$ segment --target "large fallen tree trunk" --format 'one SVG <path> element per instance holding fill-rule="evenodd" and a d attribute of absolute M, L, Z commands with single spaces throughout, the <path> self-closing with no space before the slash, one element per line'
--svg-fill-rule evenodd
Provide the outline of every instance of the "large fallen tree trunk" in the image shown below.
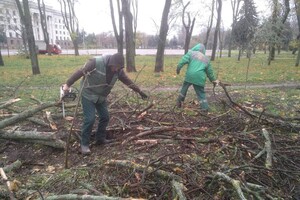
<path fill-rule="evenodd" d="M 0 129 L 2 129 L 6 127 L 14 124 L 23 120 L 27 119 L 27 118 L 32 116 L 36 113 L 47 108 L 58 105 L 60 103 L 54 102 L 50 102 L 52 103 L 46 103 L 42 104 L 37 107 L 33 109 L 31 109 L 24 111 L 18 115 L 12 117 L 4 120 L 0 121 Z"/>
<path fill-rule="evenodd" d="M 31 131 L 16 131 L 18 130 L 10 131 L 6 131 L 0 130 L 0 139 L 6 139 L 17 140 L 23 142 L 27 142 L 41 144 L 53 147 L 55 148 L 64 149 L 66 146 L 65 142 L 59 139 L 54 132 L 39 132 L 35 130 Z"/>

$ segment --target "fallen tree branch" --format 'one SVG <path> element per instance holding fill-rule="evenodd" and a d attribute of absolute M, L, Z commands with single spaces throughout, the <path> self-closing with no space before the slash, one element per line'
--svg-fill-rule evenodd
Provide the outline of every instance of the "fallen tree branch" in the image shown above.
<path fill-rule="evenodd" d="M 154 173 L 159 176 L 163 178 L 168 179 L 181 180 L 181 177 L 178 176 L 172 173 L 162 170 L 158 170 L 153 168 L 149 166 L 141 165 L 134 162 L 129 161 L 125 160 L 110 160 L 105 163 L 107 165 L 116 165 L 124 167 L 136 169 L 142 171 L 146 169 L 146 172 L 149 173 Z"/>
<path fill-rule="evenodd" d="M 39 132 L 35 130 L 33 131 L 6 131 L 0 130 L 0 139 L 8 139 L 17 140 L 23 142 L 35 143 L 50 146 L 56 148 L 63 149 L 66 147 L 66 143 L 63 141 L 57 138 L 55 133 L 51 132 Z"/>
<path fill-rule="evenodd" d="M 6 108 L 7 107 L 13 104 L 13 103 L 17 102 L 21 100 L 20 98 L 16 98 L 18 99 L 13 99 L 9 100 L 1 105 L 0 104 L 0 109 Z"/>
<path fill-rule="evenodd" d="M 181 183 L 177 181 L 173 180 L 172 181 L 173 195 L 173 199 L 186 200 L 186 198 L 183 191 L 187 190 L 185 186 Z"/>
<path fill-rule="evenodd" d="M 69 194 L 65 194 L 63 195 L 55 195 L 46 197 L 43 199 L 39 199 L 42 200 L 67 200 L 65 199 L 70 200 L 144 200 L 140 198 L 139 199 L 131 198 L 126 198 L 114 197 L 110 197 L 105 195 L 101 196 L 85 195 Z"/>
<path fill-rule="evenodd" d="M 16 169 L 18 169 L 22 166 L 22 162 L 19 160 L 16 161 L 11 164 L 4 167 L 3 168 L 4 172 L 6 172 L 6 173 Z"/>
<path fill-rule="evenodd" d="M 2 178 L 5 182 L 7 189 L 8 192 L 11 200 L 16 200 L 16 199 L 13 193 L 12 189 L 12 185 L 10 181 L 8 179 L 3 169 L 4 168 L 0 168 L 0 173 Z"/>
<path fill-rule="evenodd" d="M 32 116 L 36 113 L 47 108 L 58 105 L 58 103 L 56 102 L 52 102 L 50 103 L 46 103 L 42 104 L 37 107 L 33 109 L 29 109 L 23 112 L 16 116 L 10 117 L 12 118 L 5 119 L 1 121 L 0 122 L 0 129 L 2 129 L 8 126 L 12 125 L 25 119 Z"/>

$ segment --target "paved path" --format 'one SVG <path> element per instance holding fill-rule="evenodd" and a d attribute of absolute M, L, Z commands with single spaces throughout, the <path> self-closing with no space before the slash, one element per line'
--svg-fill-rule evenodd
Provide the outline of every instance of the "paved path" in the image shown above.
<path fill-rule="evenodd" d="M 246 86 L 244 85 L 238 85 L 226 86 L 229 88 L 233 89 L 248 88 L 252 89 L 259 88 L 298 88 L 300 91 L 300 82 L 298 83 L 285 83 L 267 84 L 250 84 Z M 173 86 L 175 87 L 159 87 L 154 89 L 153 91 L 174 91 L 179 90 L 180 86 L 179 87 Z M 207 84 L 206 90 L 212 90 L 212 86 L 208 85 Z"/>

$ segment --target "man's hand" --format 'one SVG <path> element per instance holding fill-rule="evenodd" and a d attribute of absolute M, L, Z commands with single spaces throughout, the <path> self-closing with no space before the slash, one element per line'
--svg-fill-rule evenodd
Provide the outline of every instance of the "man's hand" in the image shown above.
<path fill-rule="evenodd" d="M 180 68 L 178 66 L 176 70 L 177 75 L 181 74 L 180 73 Z"/>
<path fill-rule="evenodd" d="M 65 84 L 62 86 L 62 90 L 65 92 L 69 92 L 70 88 L 67 84 Z"/>
<path fill-rule="evenodd" d="M 213 86 L 216 86 L 220 84 L 220 82 L 217 78 L 217 80 L 211 82 L 215 85 Z"/>
<path fill-rule="evenodd" d="M 140 95 L 143 100 L 149 99 L 148 98 L 148 97 L 145 93 L 141 91 L 142 92 L 139 92 Z"/>

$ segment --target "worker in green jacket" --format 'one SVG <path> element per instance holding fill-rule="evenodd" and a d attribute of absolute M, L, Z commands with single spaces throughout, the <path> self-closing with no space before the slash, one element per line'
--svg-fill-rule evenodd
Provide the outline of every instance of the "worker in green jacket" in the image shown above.
<path fill-rule="evenodd" d="M 200 108 L 204 111 L 208 111 L 209 106 L 208 105 L 204 88 L 206 83 L 206 77 L 208 77 L 210 81 L 214 84 L 218 84 L 220 82 L 216 78 L 213 71 L 210 60 L 205 54 L 206 50 L 203 44 L 199 43 L 191 49 L 182 57 L 177 66 L 177 70 L 176 71 L 178 75 L 183 66 L 187 64 L 187 68 L 184 81 L 181 90 L 177 99 L 176 105 L 180 108 L 182 105 L 183 100 L 184 102 L 189 87 L 192 85 L 200 102 Z"/>

